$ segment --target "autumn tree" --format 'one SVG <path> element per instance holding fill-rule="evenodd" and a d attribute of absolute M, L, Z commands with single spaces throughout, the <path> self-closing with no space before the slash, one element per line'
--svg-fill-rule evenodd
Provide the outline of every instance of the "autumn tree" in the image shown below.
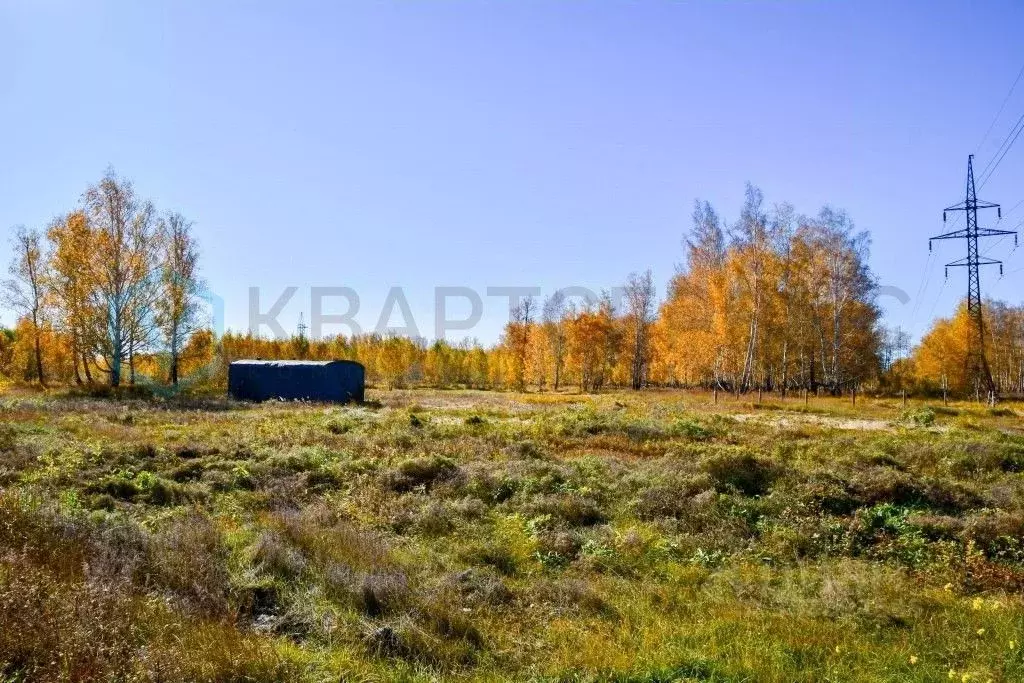
<path fill-rule="evenodd" d="M 655 311 L 655 287 L 650 269 L 641 274 L 631 273 L 628 279 L 624 291 L 626 321 L 630 338 L 631 352 L 630 378 L 632 389 L 637 390 L 642 387 L 650 360 L 651 345 L 650 340 L 650 329 Z"/>
<path fill-rule="evenodd" d="M 4 327 L 0 327 L 0 375 L 10 375 L 13 366 L 14 350 L 16 342 L 16 334 L 15 330 Z"/>
<path fill-rule="evenodd" d="M 695 201 L 692 227 L 684 240 L 686 259 L 668 285 L 668 293 L 660 308 L 653 332 L 657 373 L 661 381 L 692 385 L 705 383 L 721 385 L 725 379 L 723 369 L 726 352 L 726 322 L 731 301 L 725 270 L 727 252 L 722 221 L 709 202 Z"/>
<path fill-rule="evenodd" d="M 510 320 L 506 327 L 504 337 L 504 344 L 510 353 L 506 367 L 508 383 L 519 391 L 523 391 L 526 385 L 527 367 L 532 329 L 536 312 L 536 300 L 530 296 L 526 296 L 510 310 Z"/>
<path fill-rule="evenodd" d="M 178 213 L 171 213 L 160 221 L 158 230 L 159 244 L 159 295 L 156 300 L 156 322 L 169 356 L 169 381 L 174 386 L 178 386 L 180 357 L 191 335 L 199 328 L 200 282 L 198 276 L 199 251 L 191 231 L 191 223 Z"/>
<path fill-rule="evenodd" d="M 557 392 L 562 381 L 566 357 L 567 345 L 565 325 L 566 305 L 566 298 L 564 292 L 558 290 L 545 300 L 542 311 L 542 318 L 541 335 L 546 346 L 547 354 L 551 367 L 553 390 Z"/>
<path fill-rule="evenodd" d="M 773 207 L 771 219 L 772 225 L 772 235 L 775 242 L 776 287 L 774 311 L 778 318 L 775 330 L 775 345 L 778 356 L 778 385 L 782 395 L 785 396 L 790 383 L 791 371 L 791 350 L 794 337 L 799 333 L 797 309 L 799 303 L 793 281 L 799 276 L 794 270 L 793 257 L 793 239 L 796 217 L 794 207 L 788 203 L 780 203 Z"/>
<path fill-rule="evenodd" d="M 760 189 L 747 182 L 745 200 L 739 220 L 733 230 L 733 242 L 729 257 L 732 278 L 738 286 L 737 308 L 744 317 L 744 344 L 742 374 L 739 379 L 739 390 L 745 390 L 753 383 L 763 339 L 766 335 L 763 329 L 770 317 L 766 312 L 773 283 L 775 256 L 773 236 L 763 204 L 763 195 Z"/>
<path fill-rule="evenodd" d="M 50 258 L 50 280 L 58 328 L 70 337 L 74 358 L 73 369 L 76 382 L 82 384 L 82 372 L 87 382 L 92 382 L 90 357 L 93 346 L 89 334 L 98 328 L 95 319 L 98 313 L 94 296 L 96 285 L 95 277 L 98 273 L 93 267 L 92 249 L 94 236 L 84 212 L 75 211 L 53 220 L 47 232 L 47 237 L 52 247 Z"/>
<path fill-rule="evenodd" d="M 608 294 L 604 293 L 597 304 L 586 304 L 577 312 L 571 312 L 567 320 L 567 367 L 578 381 L 582 391 L 596 391 L 605 385 L 617 361 L 622 339 L 616 324 L 613 302 Z"/>
<path fill-rule="evenodd" d="M 870 375 L 877 370 L 880 329 L 878 325 L 879 311 L 875 302 L 876 284 L 867 264 L 869 237 L 866 232 L 856 232 L 846 213 L 825 207 L 815 219 L 806 220 L 797 232 L 797 250 L 806 308 L 815 336 L 816 354 L 823 382 L 834 392 L 838 392 L 843 385 Z"/>
<path fill-rule="evenodd" d="M 152 203 L 137 196 L 131 183 L 117 177 L 111 169 L 99 183 L 88 188 L 83 197 L 83 208 L 94 232 L 90 264 L 95 285 L 93 295 L 94 311 L 88 336 L 95 354 L 104 361 L 103 371 L 109 374 L 111 386 L 121 385 L 123 365 L 128 363 L 130 374 L 134 375 L 134 356 L 151 342 L 155 324 L 152 314 L 159 294 L 158 279 L 153 277 L 156 271 L 157 241 L 154 234 L 155 212 Z"/>
<path fill-rule="evenodd" d="M 21 226 L 16 229 L 12 242 L 14 254 L 9 269 L 11 277 L 3 282 L 3 293 L 6 303 L 26 318 L 31 324 L 31 332 L 34 349 L 34 363 L 36 376 L 41 385 L 46 386 L 46 381 L 43 363 L 42 340 L 42 331 L 48 294 L 47 260 L 43 252 L 40 233 Z"/>
<path fill-rule="evenodd" d="M 993 379 L 999 392 L 1024 392 L 1024 306 L 1015 306 L 1002 302 L 988 300 L 983 305 L 986 335 L 986 353 Z"/>

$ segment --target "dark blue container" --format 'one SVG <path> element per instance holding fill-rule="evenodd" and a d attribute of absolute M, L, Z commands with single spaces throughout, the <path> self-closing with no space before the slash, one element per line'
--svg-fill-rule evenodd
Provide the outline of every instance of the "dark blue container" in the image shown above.
<path fill-rule="evenodd" d="M 364 401 L 365 373 L 362 364 L 352 361 L 259 360 L 239 360 L 230 363 L 228 377 L 228 390 L 231 397 L 242 400 L 261 401 L 280 399 L 331 402 Z"/>

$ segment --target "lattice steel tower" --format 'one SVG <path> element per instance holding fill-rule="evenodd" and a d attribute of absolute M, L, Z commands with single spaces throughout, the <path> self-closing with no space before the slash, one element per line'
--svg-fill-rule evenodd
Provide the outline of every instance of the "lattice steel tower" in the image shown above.
<path fill-rule="evenodd" d="M 978 247 L 978 237 L 1013 235 L 1016 244 L 1017 236 L 1015 231 L 991 229 L 978 227 L 977 210 L 996 208 L 1001 220 L 1001 209 L 998 204 L 977 200 L 973 170 L 973 155 L 969 155 L 965 201 L 946 208 L 943 212 L 943 221 L 946 222 L 947 212 L 954 211 L 965 211 L 967 227 L 929 238 L 929 251 L 933 240 L 954 239 L 967 239 L 967 257 L 946 264 L 946 277 L 950 267 L 966 267 L 968 271 L 968 312 L 974 323 L 975 337 L 969 356 L 969 363 L 978 386 L 984 386 L 994 399 L 995 387 L 987 361 L 984 346 L 985 339 L 981 297 L 979 267 L 986 265 L 998 265 L 1002 276 L 1002 262 L 979 254 Z"/>

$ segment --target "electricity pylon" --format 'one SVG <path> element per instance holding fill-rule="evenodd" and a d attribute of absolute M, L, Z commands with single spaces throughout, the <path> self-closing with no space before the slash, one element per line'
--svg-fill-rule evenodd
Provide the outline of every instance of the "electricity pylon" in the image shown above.
<path fill-rule="evenodd" d="M 973 168 L 973 155 L 969 155 L 965 201 L 946 208 L 943 212 L 943 222 L 946 222 L 947 212 L 964 210 L 966 218 L 966 227 L 930 238 L 928 247 L 931 252 L 933 240 L 954 239 L 967 239 L 967 257 L 946 264 L 946 277 L 950 267 L 966 267 L 968 271 L 968 312 L 974 324 L 975 336 L 969 355 L 969 361 L 978 387 L 984 385 L 993 401 L 996 391 L 984 350 L 984 327 L 980 286 L 979 267 L 987 265 L 998 265 L 1002 276 L 1002 262 L 978 254 L 978 237 L 1013 235 L 1016 246 L 1017 234 L 1013 231 L 978 227 L 977 210 L 996 208 L 1001 220 L 1001 209 L 998 204 L 977 200 Z"/>

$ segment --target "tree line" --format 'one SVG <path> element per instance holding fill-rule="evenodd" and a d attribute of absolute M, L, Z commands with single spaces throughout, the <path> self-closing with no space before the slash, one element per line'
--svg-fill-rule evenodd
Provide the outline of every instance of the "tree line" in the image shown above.
<path fill-rule="evenodd" d="M 15 229 L 10 278 L 3 282 L 4 302 L 18 314 L 14 329 L 0 331 L 0 373 L 15 380 L 60 384 L 135 384 L 139 377 L 174 386 L 184 374 L 214 389 L 225 386 L 227 363 L 242 358 L 352 359 L 365 364 L 369 383 L 385 387 L 425 385 L 544 391 L 573 387 L 589 393 L 606 387 L 695 386 L 740 392 L 806 390 L 839 393 L 854 387 L 968 392 L 972 379 L 969 366 L 970 322 L 963 307 L 949 320 L 938 320 L 912 353 L 906 335 L 881 326 L 876 281 L 868 265 L 869 234 L 856 230 L 847 213 L 827 206 L 814 215 L 801 215 L 789 203 L 767 204 L 760 190 L 749 183 L 737 219 L 730 223 L 707 201 L 695 201 L 692 227 L 683 239 L 683 257 L 660 304 L 651 271 L 629 275 L 617 300 L 607 291 L 593 302 L 556 293 L 543 300 L 526 298 L 514 309 L 499 341 L 491 346 L 369 334 L 309 339 L 301 333 L 283 341 L 230 332 L 218 338 L 200 323 L 199 251 L 189 221 L 177 212 L 157 212 L 152 202 L 139 197 L 131 184 L 110 171 L 82 194 L 77 209 L 54 219 L 44 231 Z M 1024 309 L 987 301 L 987 352 L 1000 391 L 1024 391 Z"/>

